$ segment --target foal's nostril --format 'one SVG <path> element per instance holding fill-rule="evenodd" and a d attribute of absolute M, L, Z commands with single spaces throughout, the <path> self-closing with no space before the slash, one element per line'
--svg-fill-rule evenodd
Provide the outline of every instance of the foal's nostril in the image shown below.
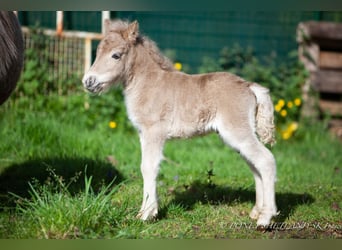
<path fill-rule="evenodd" d="M 96 93 L 100 92 L 103 88 L 102 84 L 99 82 L 97 77 L 93 75 L 85 75 L 82 80 L 84 88 L 88 90 L 88 91 L 92 93 Z"/>
<path fill-rule="evenodd" d="M 84 77 L 82 81 L 85 87 L 88 88 L 92 87 L 92 86 L 96 85 L 97 81 L 97 80 L 96 76 L 87 76 L 89 77 Z"/>

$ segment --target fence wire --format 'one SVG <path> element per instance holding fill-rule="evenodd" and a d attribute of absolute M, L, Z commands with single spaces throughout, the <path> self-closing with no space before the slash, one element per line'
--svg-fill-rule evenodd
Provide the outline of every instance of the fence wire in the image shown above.
<path fill-rule="evenodd" d="M 210 57 L 217 60 L 223 47 L 232 47 L 235 43 L 245 48 L 252 47 L 257 57 L 268 56 L 275 53 L 281 61 L 290 51 L 298 49 L 295 38 L 297 26 L 299 22 L 311 20 L 342 22 L 342 11 L 327 12 L 317 11 L 258 12 L 254 11 L 202 12 L 145 12 L 111 11 L 111 17 L 139 21 L 142 33 L 148 36 L 156 42 L 162 50 L 174 50 L 178 61 L 190 66 L 192 72 L 196 72 L 204 57 Z M 64 18 L 65 29 L 95 32 L 101 32 L 101 11 L 86 12 L 82 11 L 65 11 Z M 82 44 L 76 45 L 79 41 L 72 41 L 68 42 L 56 39 L 54 47 L 58 47 L 62 54 L 59 58 L 54 57 L 55 62 L 67 62 L 65 66 L 54 66 L 79 72 L 83 65 L 77 60 L 82 57 Z M 40 12 L 20 11 L 18 15 L 22 25 L 31 26 L 38 23 L 43 27 L 54 28 L 56 24 L 56 12 Z M 75 59 L 75 63 L 69 62 L 69 58 Z M 93 48 L 93 57 L 95 54 L 95 48 Z M 56 53 L 56 48 L 52 51 Z"/>
<path fill-rule="evenodd" d="M 85 56 L 84 39 L 80 38 L 70 38 L 55 36 L 42 36 L 43 41 L 38 42 L 43 43 L 42 49 L 46 49 L 47 55 L 46 53 L 48 64 L 48 73 L 53 81 L 58 81 L 63 75 L 63 79 L 77 76 L 81 77 L 84 72 Z M 37 44 L 35 44 L 37 41 L 34 40 L 31 33 L 24 32 L 25 49 L 36 48 Z M 46 60 L 46 58 L 41 58 L 41 60 Z"/>

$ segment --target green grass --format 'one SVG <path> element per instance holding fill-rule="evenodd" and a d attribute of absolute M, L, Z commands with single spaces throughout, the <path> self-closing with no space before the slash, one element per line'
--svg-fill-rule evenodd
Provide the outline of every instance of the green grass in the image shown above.
<path fill-rule="evenodd" d="M 254 184 L 252 175 L 248 167 L 239 155 L 224 145 L 216 134 L 185 140 L 170 141 L 166 144 L 164 152 L 166 160 L 162 162 L 158 183 L 160 203 L 160 215 L 155 221 L 145 223 L 134 219 L 141 205 L 142 181 L 139 168 L 140 160 L 140 148 L 137 133 L 124 132 L 106 127 L 91 129 L 79 123 L 77 116 L 65 119 L 47 112 L 28 113 L 20 116 L 13 110 L 5 110 L 0 108 L 0 199 L 2 208 L 0 214 L 0 238 L 7 238 L 342 238 L 342 150 L 341 143 L 330 136 L 321 123 L 301 129 L 297 137 L 287 141 L 279 141 L 272 150 L 276 158 L 278 166 L 276 192 L 278 208 L 281 214 L 274 220 L 274 230 L 267 232 L 255 231 L 255 222 L 249 219 L 248 214 L 254 203 Z"/>
<path fill-rule="evenodd" d="M 73 238 L 93 236 L 98 237 L 115 227 L 118 219 L 121 218 L 125 211 L 125 205 L 113 203 L 110 207 L 112 197 L 118 187 L 111 189 L 111 185 L 103 186 L 99 192 L 95 193 L 91 186 L 92 181 L 92 177 L 85 177 L 84 182 L 85 186 L 84 191 L 76 194 L 71 194 L 68 188 L 68 186 L 61 177 L 56 175 L 53 170 L 49 170 L 53 179 L 44 185 L 34 185 L 30 183 L 30 195 L 31 199 L 23 198 L 14 194 L 13 195 L 17 200 L 17 211 L 20 216 L 12 229 L 14 233 L 20 232 L 20 238 L 24 233 L 27 237 L 50 238 Z M 32 225 L 26 228 L 26 224 Z"/>

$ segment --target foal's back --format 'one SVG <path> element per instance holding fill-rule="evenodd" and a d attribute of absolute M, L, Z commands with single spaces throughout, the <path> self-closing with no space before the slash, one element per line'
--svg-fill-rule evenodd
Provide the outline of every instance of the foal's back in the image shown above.
<path fill-rule="evenodd" d="M 139 83 L 143 90 L 138 88 L 135 100 L 129 101 L 127 103 L 129 111 L 132 111 L 131 117 L 138 126 L 150 126 L 154 124 L 159 124 L 167 129 L 168 137 L 188 137 L 198 134 L 205 133 L 212 130 L 216 130 L 218 119 L 231 123 L 245 124 L 249 127 L 251 116 L 255 116 L 255 97 L 249 87 L 251 84 L 236 76 L 225 72 L 202 74 L 191 75 L 175 71 L 165 71 L 157 73 L 154 77 L 150 77 Z"/>

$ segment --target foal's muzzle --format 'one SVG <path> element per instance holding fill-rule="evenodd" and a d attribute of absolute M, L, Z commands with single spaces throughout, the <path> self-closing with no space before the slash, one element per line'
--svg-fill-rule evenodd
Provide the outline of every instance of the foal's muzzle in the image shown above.
<path fill-rule="evenodd" d="M 84 88 L 88 90 L 89 92 L 94 93 L 98 93 L 102 91 L 104 87 L 103 85 L 104 85 L 103 83 L 99 82 L 96 76 L 89 76 L 85 75 L 82 80 Z"/>

